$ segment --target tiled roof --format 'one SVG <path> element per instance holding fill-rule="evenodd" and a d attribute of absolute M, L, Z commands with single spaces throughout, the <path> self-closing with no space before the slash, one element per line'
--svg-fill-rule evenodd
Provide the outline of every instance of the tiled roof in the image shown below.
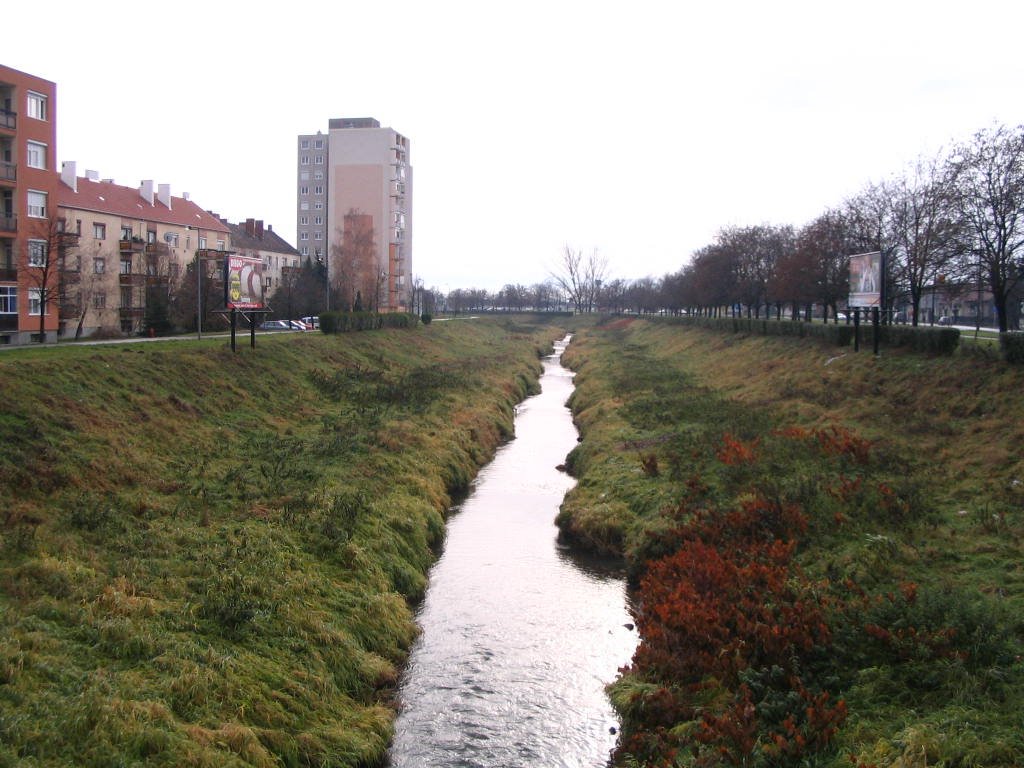
<path fill-rule="evenodd" d="M 234 224 L 229 222 L 226 226 L 230 227 L 232 247 L 238 250 L 247 249 L 298 256 L 300 252 L 288 243 L 270 228 L 263 228 L 262 238 L 254 236 L 249 234 L 244 223 Z"/>
<path fill-rule="evenodd" d="M 59 185 L 58 206 L 68 208 L 122 216 L 126 218 L 180 226 L 190 226 L 205 230 L 229 233 L 230 229 L 220 220 L 189 199 L 171 196 L 171 208 L 167 208 L 154 193 L 154 201 L 152 205 L 142 198 L 138 189 L 104 181 L 93 181 L 80 177 L 77 181 L 77 192 L 64 184 Z"/>

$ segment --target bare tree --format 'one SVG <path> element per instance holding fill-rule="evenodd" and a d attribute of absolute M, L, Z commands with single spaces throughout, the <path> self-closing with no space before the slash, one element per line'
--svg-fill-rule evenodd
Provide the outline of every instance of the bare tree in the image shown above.
<path fill-rule="evenodd" d="M 331 294 L 334 301 L 342 310 L 351 311 L 357 307 L 375 309 L 381 283 L 381 271 L 375 263 L 375 234 L 371 215 L 361 213 L 356 209 L 350 209 L 344 217 L 343 226 L 336 234 L 336 240 L 331 246 Z"/>
<path fill-rule="evenodd" d="M 953 190 L 945 162 L 933 157 L 919 159 L 906 173 L 894 179 L 886 188 L 888 207 L 886 241 L 891 244 L 889 270 L 897 287 L 906 291 L 910 298 L 913 325 L 919 323 L 922 296 L 928 287 L 945 280 L 955 265 L 960 220 L 954 208 Z"/>
<path fill-rule="evenodd" d="M 607 260 L 593 252 L 585 258 L 582 251 L 577 251 L 566 245 L 563 253 L 559 271 L 551 273 L 552 278 L 557 286 L 565 293 L 577 313 L 590 312 L 594 309 L 599 292 L 607 271 Z"/>
<path fill-rule="evenodd" d="M 50 310 L 60 311 L 61 289 L 61 270 L 64 265 L 74 266 L 77 235 L 65 231 L 65 220 L 55 215 L 51 215 L 44 220 L 36 222 L 25 243 L 18 268 L 20 275 L 24 275 L 29 288 L 30 307 L 34 303 L 38 309 L 39 323 L 39 342 L 44 344 L 46 337 L 46 317 Z"/>
<path fill-rule="evenodd" d="M 984 275 L 991 290 L 1000 333 L 1009 329 L 1008 301 L 1024 274 L 1024 161 L 1024 125 L 1011 128 L 1000 126 L 976 133 L 971 140 L 956 147 L 950 160 L 956 194 L 956 206 L 970 237 L 965 248 L 979 273 Z"/>

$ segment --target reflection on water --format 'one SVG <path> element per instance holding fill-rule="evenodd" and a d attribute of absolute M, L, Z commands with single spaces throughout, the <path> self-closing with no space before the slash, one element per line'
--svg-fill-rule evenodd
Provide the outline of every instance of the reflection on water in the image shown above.
<path fill-rule="evenodd" d="M 575 481 L 555 469 L 576 443 L 576 432 L 565 404 L 572 390 L 572 374 L 558 362 L 565 341 L 544 362 L 541 393 L 520 405 L 516 420 L 516 439 L 499 449 L 494 461 L 482 470 L 471 493 L 449 521 L 444 553 L 432 570 L 428 591 L 418 617 L 422 629 L 400 689 L 401 708 L 389 760 L 394 768 L 465 766 L 513 768 L 521 766 L 604 767 L 615 740 L 616 718 L 603 689 L 630 658 L 637 638 L 628 628 L 624 575 L 606 562 L 569 553 L 557 546 L 554 519 L 563 497 Z"/>

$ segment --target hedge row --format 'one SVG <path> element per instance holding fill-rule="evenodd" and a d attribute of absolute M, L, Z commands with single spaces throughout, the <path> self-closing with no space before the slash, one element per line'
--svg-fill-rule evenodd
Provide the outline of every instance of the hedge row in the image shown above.
<path fill-rule="evenodd" d="M 1000 335 L 1000 346 L 1004 357 L 1007 362 L 1013 364 L 1024 364 L 1024 334 L 1019 333 L 1011 334 L 1004 333 Z"/>
<path fill-rule="evenodd" d="M 855 327 L 850 324 L 811 323 L 791 320 L 776 320 L 735 317 L 716 318 L 697 316 L 662 318 L 666 322 L 734 333 L 751 333 L 765 335 L 807 337 L 816 338 L 830 344 L 842 347 L 848 346 L 854 342 Z M 903 347 L 915 351 L 936 354 L 951 354 L 958 348 L 960 331 L 954 328 L 917 327 L 900 325 L 880 325 L 880 343 L 889 347 Z M 873 345 L 873 327 L 869 324 L 861 324 L 861 344 Z M 1024 357 L 1024 343 L 1018 345 L 1019 353 Z"/>
<path fill-rule="evenodd" d="M 326 334 L 373 330 L 384 328 L 411 328 L 416 326 L 418 319 L 415 315 L 407 313 L 381 313 L 361 311 L 357 312 L 328 312 L 320 314 L 320 330 Z"/>

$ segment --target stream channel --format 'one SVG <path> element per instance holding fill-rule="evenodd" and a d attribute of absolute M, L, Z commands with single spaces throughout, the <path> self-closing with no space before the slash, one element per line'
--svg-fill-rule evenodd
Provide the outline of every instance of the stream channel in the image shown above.
<path fill-rule="evenodd" d="M 603 690 L 635 650 L 636 633 L 630 629 L 624 573 L 611 563 L 570 553 L 558 544 L 554 517 L 574 480 L 558 469 L 578 439 L 566 402 L 573 389 L 572 373 L 561 365 L 560 357 L 569 340 L 567 336 L 543 362 L 541 393 L 524 401 L 517 409 L 514 439 L 500 448 L 492 462 L 481 470 L 468 497 L 449 516 L 444 552 L 431 570 L 428 590 L 417 616 L 421 630 L 399 688 L 400 709 L 388 763 L 393 768 L 519 768 L 524 766 L 590 768 L 606 766 L 619 724 Z"/>

